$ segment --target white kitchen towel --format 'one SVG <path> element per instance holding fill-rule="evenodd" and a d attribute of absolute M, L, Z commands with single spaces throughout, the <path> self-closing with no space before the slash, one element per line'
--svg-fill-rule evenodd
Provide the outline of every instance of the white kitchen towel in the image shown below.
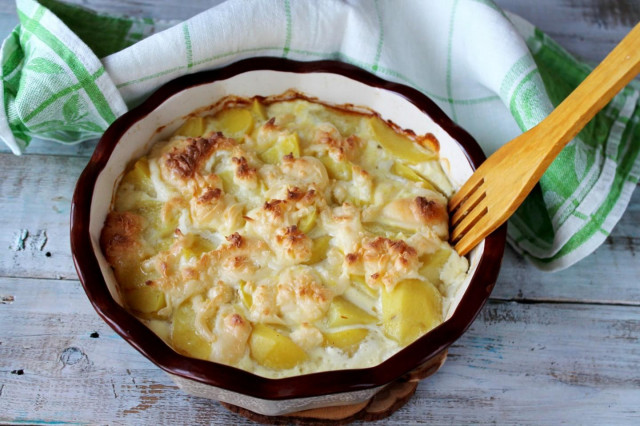
<path fill-rule="evenodd" d="M 4 42 L 0 54 L 2 69 L 0 108 L 0 136 L 17 155 L 23 151 L 33 136 L 70 144 L 99 136 L 115 118 L 147 97 L 155 88 L 180 75 L 220 67 L 240 59 L 257 56 L 276 56 L 299 60 L 333 59 L 350 63 L 385 78 L 411 86 L 430 96 L 451 118 L 472 133 L 488 155 L 505 142 L 541 121 L 588 73 L 590 68 L 575 60 L 547 36 L 517 16 L 507 15 L 490 0 L 355 0 L 349 1 L 229 0 L 161 32 L 149 35 L 169 26 L 167 22 L 107 16 L 51 0 L 17 0 L 20 24 Z M 635 81 L 613 100 L 561 154 L 509 223 L 509 240 L 513 247 L 540 268 L 552 270 L 567 267 L 591 253 L 606 237 L 625 210 L 640 173 L 640 136 L 637 85 Z"/>

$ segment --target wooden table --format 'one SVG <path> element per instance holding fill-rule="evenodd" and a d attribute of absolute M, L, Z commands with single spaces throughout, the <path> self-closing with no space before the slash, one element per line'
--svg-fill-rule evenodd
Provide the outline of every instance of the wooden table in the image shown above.
<path fill-rule="evenodd" d="M 558 273 L 542 273 L 507 249 L 500 278 L 489 302 L 469 331 L 450 350 L 448 361 L 436 375 L 422 383 L 409 403 L 384 422 L 389 424 L 494 422 L 503 423 L 640 423 L 640 264 L 640 190 L 636 192 L 623 218 L 597 252 L 573 267 Z M 247 421 L 229 412 L 215 402 L 186 395 L 162 372 L 115 334 L 94 312 L 77 280 L 69 249 L 69 205 L 74 185 L 96 143 L 68 147 L 36 141 L 21 158 L 11 155 L 5 147 L 0 148 L 0 398 L 0 423 L 23 424 L 89 423 L 94 424 L 243 424 Z M 640 18 L 639 0 L 546 0 L 542 1 L 498 0 L 499 5 L 530 20 L 574 53 L 591 62 L 598 62 Z M 81 3 L 101 10 L 155 17 L 186 18 L 207 7 L 208 1 L 142 0 L 135 2 L 86 0 Z M 0 0 L 0 37 L 4 38 L 17 21 L 12 0 Z"/>

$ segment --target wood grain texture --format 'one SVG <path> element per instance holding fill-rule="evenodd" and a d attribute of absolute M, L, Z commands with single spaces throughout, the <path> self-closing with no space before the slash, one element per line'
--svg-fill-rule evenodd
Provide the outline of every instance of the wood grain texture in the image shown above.
<path fill-rule="evenodd" d="M 3 172 L 3 177 L 0 182 L 0 254 L 0 276 L 34 277 L 47 278 L 77 278 L 70 255 L 69 238 L 69 225 L 70 203 L 76 181 L 87 161 L 86 157 L 32 156 L 17 157 L 11 154 L 0 154 L 0 168 Z"/>
<path fill-rule="evenodd" d="M 504 9 L 522 16 L 553 38 L 562 46 L 576 56 L 590 63 L 595 64 L 601 61 L 609 52 L 640 19 L 640 3 L 636 0 L 541 0 L 533 1 L 511 0 L 493 0 Z"/>
<path fill-rule="evenodd" d="M 385 422 L 400 425 L 417 421 L 429 423 L 508 422 L 554 422 L 569 421 L 579 415 L 596 423 L 613 421 L 638 412 L 637 402 L 640 398 L 640 307 L 563 304 L 525 304 L 498 301 L 487 304 L 471 328 L 449 351 L 449 359 L 438 373 L 421 383 L 415 398 Z M 174 386 L 170 379 L 107 327 L 93 310 L 78 282 L 49 280 L 1 278 L 0 283 L 0 324 L 11 324 L 0 329 L 0 422 L 48 422 L 154 424 L 239 424 L 244 420 L 230 414 L 215 402 L 188 396 Z"/>

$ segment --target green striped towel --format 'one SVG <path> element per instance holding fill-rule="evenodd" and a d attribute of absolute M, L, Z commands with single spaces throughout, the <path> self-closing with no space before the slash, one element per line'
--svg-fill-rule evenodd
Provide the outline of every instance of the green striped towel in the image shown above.
<path fill-rule="evenodd" d="M 392 1 L 358 0 L 349 1 L 231 0 L 218 5 L 180 24 L 109 16 L 53 1 L 17 0 L 20 25 L 5 39 L 0 52 L 2 67 L 0 110 L 0 138 L 19 155 L 34 137 L 70 144 L 98 137 L 112 121 L 164 83 L 180 75 L 221 66 L 251 56 L 277 56 L 300 60 L 335 59 L 356 65 L 387 79 L 410 85 L 430 96 L 455 120 L 476 137 L 487 154 L 545 117 L 589 72 L 589 68 L 569 55 L 551 39 L 517 16 L 506 14 L 489 0 Z M 588 255 L 602 243 L 621 216 L 639 179 L 640 167 L 639 88 L 636 81 L 626 88 L 570 143 L 545 174 L 540 183 L 509 223 L 509 241 L 514 248 L 537 266 L 549 270 L 565 268 Z"/>

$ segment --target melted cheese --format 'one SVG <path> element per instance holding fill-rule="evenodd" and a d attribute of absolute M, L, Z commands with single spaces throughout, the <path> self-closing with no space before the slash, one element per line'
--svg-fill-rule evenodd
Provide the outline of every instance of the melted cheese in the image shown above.
<path fill-rule="evenodd" d="M 448 246 L 447 197 L 453 190 L 433 151 L 419 144 L 412 134 L 396 131 L 375 115 L 331 107 L 288 93 L 269 99 L 232 99 L 211 116 L 191 118 L 170 140 L 156 144 L 147 155 L 130 166 L 119 185 L 101 237 L 101 246 L 114 271 L 127 307 L 178 351 L 187 355 L 233 365 L 271 378 L 342 368 L 359 368 L 377 365 L 407 344 L 403 330 L 413 324 L 440 323 L 448 307 L 446 302 L 466 277 L 468 263 Z M 384 322 L 396 312 L 419 312 L 419 302 L 439 307 L 429 320 L 409 318 L 399 325 Z M 412 301 L 402 288 L 422 285 L 438 297 L 428 301 Z"/>

